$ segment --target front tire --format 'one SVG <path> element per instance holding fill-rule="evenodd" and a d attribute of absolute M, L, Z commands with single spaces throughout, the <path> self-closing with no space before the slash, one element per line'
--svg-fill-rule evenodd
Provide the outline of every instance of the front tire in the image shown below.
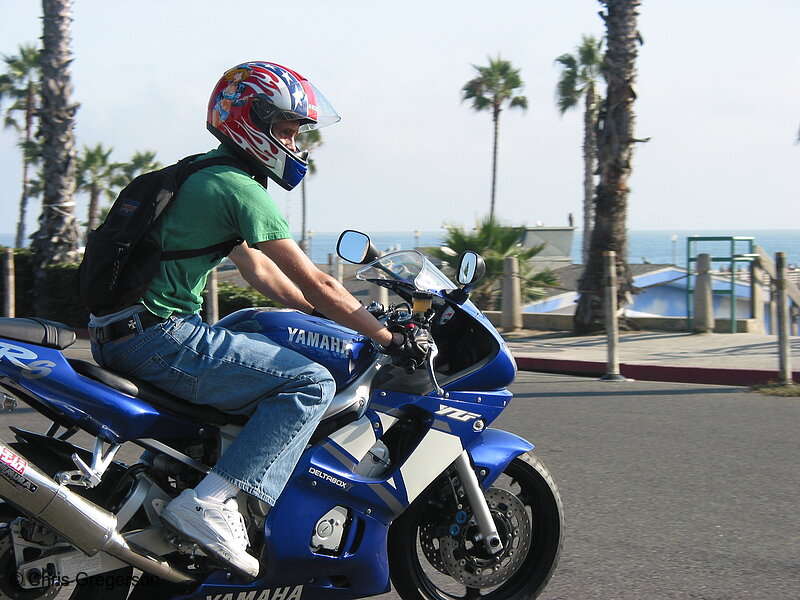
<path fill-rule="evenodd" d="M 393 524 L 389 533 L 389 560 L 392 583 L 403 600 L 522 600 L 536 598 L 546 586 L 555 568 L 560 552 L 564 523 L 562 502 L 555 481 L 539 458 L 528 452 L 515 458 L 485 494 L 498 530 L 503 538 L 504 550 L 493 556 L 488 554 L 480 543 L 472 543 L 468 522 L 462 528 L 457 526 L 464 512 L 456 503 L 449 478 L 441 478 L 427 489 Z"/>

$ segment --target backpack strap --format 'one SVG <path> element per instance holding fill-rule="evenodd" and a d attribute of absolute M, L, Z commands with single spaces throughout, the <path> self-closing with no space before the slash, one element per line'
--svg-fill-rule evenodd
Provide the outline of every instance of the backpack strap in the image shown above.
<path fill-rule="evenodd" d="M 242 238 L 237 237 L 223 242 L 200 249 L 167 251 L 161 253 L 160 261 L 168 261 L 186 259 L 209 254 L 214 254 L 215 258 L 227 256 L 235 247 L 244 242 Z"/>
<path fill-rule="evenodd" d="M 200 160 L 195 160 L 201 154 L 196 154 L 184 158 L 179 161 L 179 169 L 176 175 L 175 188 L 175 195 L 183 183 L 193 174 L 202 169 L 213 166 L 222 165 L 234 167 L 248 173 L 246 166 L 236 159 L 228 157 L 216 157 Z M 215 259 L 227 256 L 235 247 L 244 242 L 243 238 L 237 237 L 226 241 L 199 249 L 166 251 L 161 253 L 160 261 L 171 261 L 192 258 L 209 254 L 214 254 Z"/>
<path fill-rule="evenodd" d="M 179 168 L 176 174 L 175 183 L 175 194 L 189 176 L 202 169 L 213 166 L 224 165 L 239 169 L 250 175 L 251 175 L 246 165 L 234 158 L 222 156 L 209 158 L 200 160 L 196 160 L 201 154 L 196 154 L 184 158 L 178 162 Z"/>

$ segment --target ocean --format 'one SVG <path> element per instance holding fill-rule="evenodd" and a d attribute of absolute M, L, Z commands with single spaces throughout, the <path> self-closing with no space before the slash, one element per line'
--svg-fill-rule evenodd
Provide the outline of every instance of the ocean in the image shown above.
<path fill-rule="evenodd" d="M 687 240 L 688 236 L 738 236 L 753 237 L 755 244 L 761 246 L 773 259 L 775 253 L 781 251 L 787 253 L 787 264 L 800 266 L 800 230 L 718 231 L 703 230 L 659 231 L 631 230 L 628 235 L 629 263 L 674 264 L 680 266 L 686 266 Z M 395 249 L 409 249 L 418 246 L 439 246 L 446 236 L 446 230 L 420 232 L 418 236 L 411 232 L 382 232 L 370 233 L 373 242 L 380 250 Z M 315 233 L 311 241 L 311 257 L 317 263 L 326 263 L 328 253 L 334 253 L 339 233 Z M 716 256 L 730 256 L 730 242 L 695 242 L 694 254 L 705 252 Z M 582 231 L 576 230 L 573 240 L 571 255 L 574 263 L 582 263 Z M 734 253 L 749 253 L 749 245 L 737 241 Z"/>
<path fill-rule="evenodd" d="M 776 252 L 781 251 L 787 253 L 787 263 L 800 268 L 800 230 L 762 230 L 748 231 L 742 230 L 730 231 L 694 230 L 658 231 L 630 230 L 629 235 L 629 263 L 641 263 L 686 265 L 687 236 L 746 236 L 754 238 L 754 243 L 760 246 L 773 258 Z M 446 230 L 412 232 L 378 232 L 370 233 L 373 242 L 380 250 L 401 249 L 410 249 L 416 246 L 436 246 L 441 244 L 446 236 Z M 318 232 L 311 239 L 311 256 L 315 263 L 327 263 L 329 253 L 334 253 L 339 232 Z M 701 242 L 696 244 L 695 253 L 706 252 L 715 256 L 728 256 L 731 248 L 729 242 Z M 577 230 L 573 238 L 572 257 L 575 263 L 581 263 L 581 231 Z M 14 234 L 0 234 L 0 245 L 13 245 Z M 734 253 L 748 253 L 748 245 L 738 241 Z"/>

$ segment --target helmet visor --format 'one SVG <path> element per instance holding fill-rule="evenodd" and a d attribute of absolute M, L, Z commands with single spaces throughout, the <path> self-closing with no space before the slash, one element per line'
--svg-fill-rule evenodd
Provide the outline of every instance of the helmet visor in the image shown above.
<path fill-rule="evenodd" d="M 341 118 L 325 96 L 312 84 L 306 81 L 302 83 L 307 90 L 307 96 L 309 100 L 313 97 L 316 110 L 316 117 L 315 122 L 309 121 L 301 123 L 300 132 L 301 133 L 315 129 L 319 129 L 338 122 Z"/>
<path fill-rule="evenodd" d="M 302 81 L 302 91 L 292 95 L 292 109 L 276 107 L 269 97 L 264 94 L 258 94 L 253 100 L 251 109 L 254 117 L 254 122 L 265 130 L 272 124 L 279 121 L 300 121 L 299 133 L 321 128 L 339 121 L 340 117 L 325 96 L 312 84 L 307 81 Z"/>

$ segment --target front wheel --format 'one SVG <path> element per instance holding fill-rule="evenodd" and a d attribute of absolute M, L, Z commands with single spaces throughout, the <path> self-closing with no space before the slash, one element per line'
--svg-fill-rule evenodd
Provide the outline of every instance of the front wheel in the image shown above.
<path fill-rule="evenodd" d="M 553 477 L 537 457 L 529 452 L 515 458 L 484 495 L 503 543 L 503 549 L 495 554 L 488 553 L 483 544 L 475 539 L 476 530 L 468 507 L 461 505 L 451 477 L 442 478 L 428 488 L 393 524 L 389 534 L 389 560 L 392 583 L 403 600 L 519 600 L 535 598 L 543 591 L 553 572 L 560 553 L 564 519 L 562 501 Z"/>

